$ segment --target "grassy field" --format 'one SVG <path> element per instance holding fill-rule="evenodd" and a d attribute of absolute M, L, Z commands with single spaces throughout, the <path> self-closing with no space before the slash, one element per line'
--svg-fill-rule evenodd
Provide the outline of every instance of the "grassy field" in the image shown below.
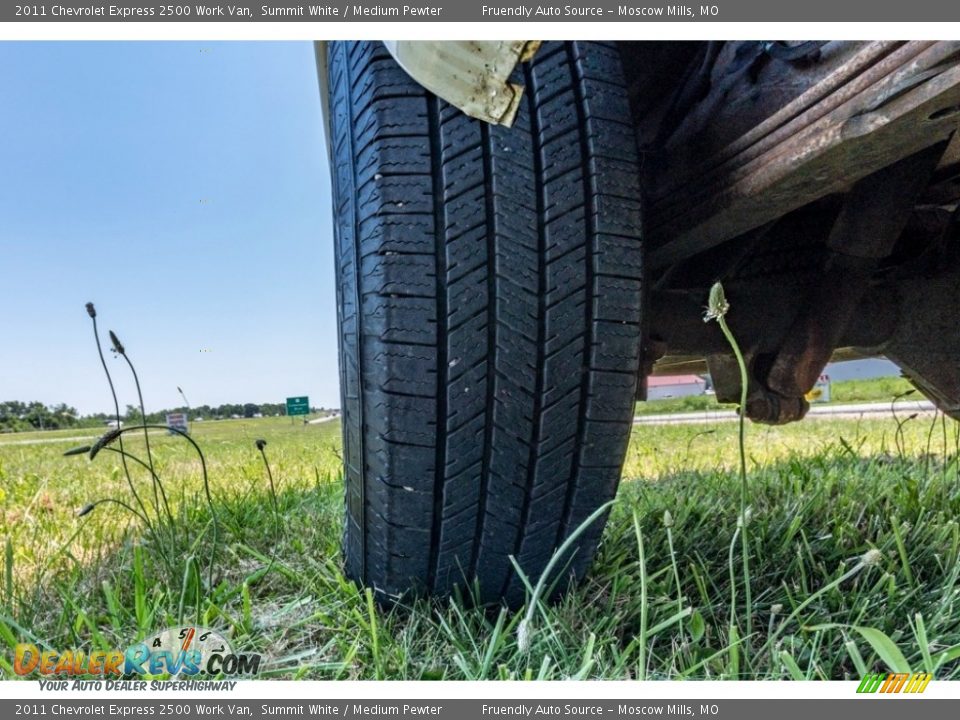
<path fill-rule="evenodd" d="M 108 502 L 79 518 L 78 509 L 108 497 L 135 504 L 116 453 L 62 457 L 65 449 L 94 442 L 88 430 L 0 436 L 0 533 L 6 546 L 0 620 L 1 663 L 9 678 L 12 646 L 20 640 L 54 648 L 122 648 L 162 627 L 184 621 L 222 628 L 236 647 L 266 654 L 265 677 L 425 679 L 538 678 L 857 678 L 869 669 L 931 670 L 939 678 L 960 678 L 960 482 L 957 423 L 901 416 L 882 420 L 813 422 L 780 428 L 748 427 L 748 566 L 742 564 L 737 526 L 740 486 L 735 424 L 638 427 L 631 442 L 620 494 L 591 575 L 555 606 L 535 606 L 528 648 L 517 644 L 521 613 L 468 609 L 467 602 L 417 603 L 384 611 L 340 575 L 339 545 L 342 520 L 338 421 L 307 427 L 282 419 L 196 423 L 193 434 L 205 453 L 214 510 L 207 504 L 198 456 L 186 441 L 160 433 L 149 436 L 173 520 L 155 517 L 149 473 L 133 467 L 135 485 L 149 513 L 149 527 L 130 510 Z M 275 493 L 254 442 L 264 437 Z M 142 455 L 143 439 L 125 435 L 125 449 Z"/>

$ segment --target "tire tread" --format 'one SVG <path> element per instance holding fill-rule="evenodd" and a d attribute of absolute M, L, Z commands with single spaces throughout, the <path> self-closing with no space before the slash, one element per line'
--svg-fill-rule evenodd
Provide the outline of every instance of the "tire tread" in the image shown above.
<path fill-rule="evenodd" d="M 512 129 L 481 124 L 426 92 L 401 71 L 380 43 L 329 43 L 331 115 L 346 496 L 344 553 L 347 575 L 376 589 L 384 599 L 412 591 L 447 595 L 458 585 L 478 581 L 480 602 L 522 603 L 524 588 L 510 562 L 511 554 L 529 578 L 538 578 L 554 550 L 596 508 L 615 494 L 631 426 L 633 399 L 640 362 L 642 275 L 638 158 L 616 47 L 591 43 L 546 43 L 533 61 L 517 68 L 516 80 L 527 88 Z M 587 571 L 603 527 L 598 522 L 582 535 L 564 570 L 577 578 Z"/>

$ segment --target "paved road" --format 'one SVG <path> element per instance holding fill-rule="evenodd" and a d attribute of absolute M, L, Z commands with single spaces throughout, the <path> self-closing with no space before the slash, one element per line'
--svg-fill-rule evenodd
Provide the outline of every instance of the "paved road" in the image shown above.
<path fill-rule="evenodd" d="M 17 440 L 7 440 L 0 434 L 0 446 L 28 445 L 64 442 L 79 443 L 86 441 L 91 443 L 101 436 L 101 434 L 92 434 L 88 435 L 66 436 L 56 436 Z M 167 435 L 166 431 L 158 430 L 150 430 L 149 435 Z"/>
<path fill-rule="evenodd" d="M 813 405 L 805 418 L 811 419 L 856 419 L 862 417 L 892 417 L 890 403 L 858 403 L 856 404 L 835 404 Z M 634 424 L 664 425 L 669 424 L 697 424 L 735 421 L 738 417 L 734 410 L 710 410 L 667 414 L 643 415 L 634 417 Z M 935 406 L 930 401 L 901 401 L 896 403 L 896 412 L 898 417 L 905 418 L 915 412 L 925 416 L 934 414 Z"/>

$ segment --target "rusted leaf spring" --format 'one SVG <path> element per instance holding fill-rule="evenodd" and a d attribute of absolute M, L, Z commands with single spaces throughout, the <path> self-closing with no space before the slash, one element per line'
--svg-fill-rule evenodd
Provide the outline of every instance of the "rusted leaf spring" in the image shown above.
<path fill-rule="evenodd" d="M 651 205 L 647 238 L 653 249 L 648 255 L 648 267 L 660 268 L 719 244 L 826 195 L 846 190 L 856 181 L 902 158 L 947 138 L 960 123 L 960 42 L 906 43 L 871 66 L 867 62 L 872 52 L 877 57 L 890 47 L 874 43 L 741 139 L 713 153 L 706 153 L 704 162 L 683 168 L 683 177 L 661 185 L 664 195 Z"/>

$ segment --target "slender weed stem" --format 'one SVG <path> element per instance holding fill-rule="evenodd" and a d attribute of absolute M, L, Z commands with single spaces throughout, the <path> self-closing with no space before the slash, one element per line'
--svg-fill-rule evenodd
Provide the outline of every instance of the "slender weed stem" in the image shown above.
<path fill-rule="evenodd" d="M 98 331 L 96 311 L 93 304 L 89 301 L 86 305 L 87 311 L 92 320 L 93 330 L 96 345 L 101 363 L 108 382 L 115 409 L 115 420 L 119 429 L 121 421 L 118 398 L 103 352 Z M 133 483 L 125 457 L 122 457 L 122 465 L 128 486 L 137 504 L 140 509 L 148 527 L 154 532 L 152 525 L 147 518 L 148 514 L 147 510 Z M 120 449 L 123 449 L 122 438 L 119 438 Z"/>
<path fill-rule="evenodd" d="M 665 511 L 663 521 L 666 531 L 670 556 L 671 565 L 677 594 L 677 609 L 678 613 L 683 612 L 683 597 L 682 590 L 676 558 L 672 529 L 674 522 L 672 515 L 669 511 Z"/>
<path fill-rule="evenodd" d="M 741 390 L 738 423 L 738 436 L 741 486 L 738 525 L 740 532 L 746 618 L 745 623 L 747 643 L 743 646 L 745 653 L 749 653 L 749 640 L 752 635 L 753 616 L 752 595 L 750 576 L 748 528 L 749 516 L 747 504 L 748 496 L 745 444 L 745 415 L 746 411 L 749 379 L 745 360 L 737 342 L 726 321 L 726 315 L 730 307 L 725 297 L 722 284 L 718 282 L 710 290 L 710 302 L 706 319 L 716 319 L 735 356 L 739 369 Z M 732 606 L 731 613 L 736 610 Z"/>
<path fill-rule="evenodd" d="M 737 587 L 734 557 L 734 551 L 736 546 L 737 540 L 741 533 L 742 527 L 738 524 L 732 537 L 728 552 L 728 567 L 730 583 L 730 606 L 728 626 L 731 634 L 735 634 L 736 626 L 737 596 Z"/>
<path fill-rule="evenodd" d="M 638 678 L 645 681 L 647 675 L 647 653 L 649 616 L 648 599 L 648 581 L 642 533 L 636 512 L 633 512 L 633 524 L 638 550 L 638 562 L 640 573 L 640 627 L 638 640 L 639 644 L 638 653 Z"/>
<path fill-rule="evenodd" d="M 271 469 L 265 453 L 266 440 L 258 439 L 255 444 L 261 454 L 268 478 L 271 498 L 274 511 L 275 523 L 278 537 L 281 529 L 279 504 L 273 477 Z"/>
<path fill-rule="evenodd" d="M 154 502 L 159 509 L 161 498 L 168 521 L 172 529 L 174 522 L 173 517 L 165 494 L 160 487 L 160 481 L 155 471 L 147 428 L 144 425 L 144 436 L 147 460 L 152 479 Z M 138 375 L 132 362 L 123 347 L 116 338 L 115 334 L 111 331 L 111 337 L 114 341 L 115 349 L 125 360 L 130 370 L 134 380 L 138 398 L 141 415 L 145 424 L 146 420 L 145 406 Z"/>
<path fill-rule="evenodd" d="M 103 498 L 87 505 L 77 513 L 77 517 L 83 517 L 89 514 L 102 504 L 110 503 L 115 504 L 125 509 L 140 518 L 142 521 L 147 522 L 147 518 L 126 502 L 113 498 Z"/>

